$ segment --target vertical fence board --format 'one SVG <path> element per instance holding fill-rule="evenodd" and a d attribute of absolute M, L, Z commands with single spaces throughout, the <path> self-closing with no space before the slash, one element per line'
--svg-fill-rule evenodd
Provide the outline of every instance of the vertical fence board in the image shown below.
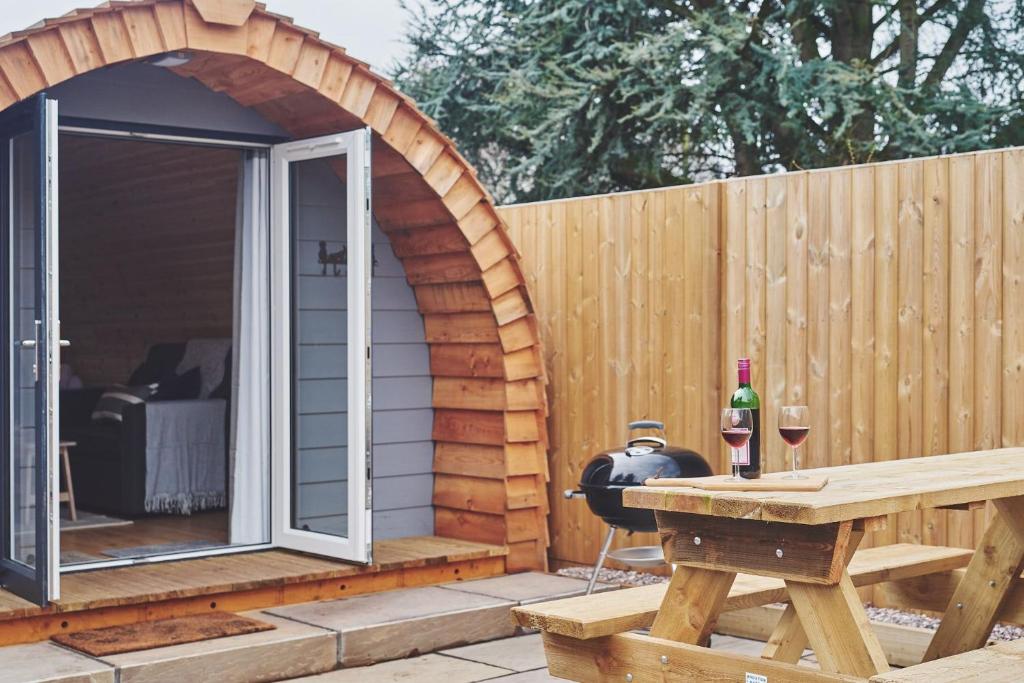
<path fill-rule="evenodd" d="M 974 362 L 974 270 L 975 248 L 974 223 L 974 155 L 966 155 L 949 158 L 950 187 L 949 207 L 950 251 L 949 279 L 950 283 L 949 394 L 949 449 L 954 452 L 972 450 L 974 445 L 974 383 L 972 369 Z M 968 512 L 950 513 L 950 530 L 946 542 L 965 547 L 972 547 L 974 543 L 973 523 Z"/>
<path fill-rule="evenodd" d="M 830 177 L 829 239 L 829 327 L 829 372 L 830 466 L 843 465 L 852 462 L 851 393 L 851 224 L 851 175 L 848 169 L 827 172 Z"/>
<path fill-rule="evenodd" d="M 829 247 L 829 176 L 825 173 L 813 173 L 809 175 L 808 192 L 808 350 L 807 393 L 811 424 L 810 435 L 803 449 L 804 467 L 823 467 L 828 465 L 830 446 L 829 393 Z"/>
<path fill-rule="evenodd" d="M 785 467 L 785 447 L 781 440 L 772 438 L 769 429 L 771 420 L 785 400 L 786 386 L 786 338 L 785 334 L 786 300 L 786 203 L 788 199 L 786 192 L 786 177 L 777 175 L 767 178 L 765 215 L 766 219 L 766 316 L 765 381 L 759 393 L 761 400 L 762 436 L 761 443 L 762 467 L 768 471 L 779 471 Z"/>
<path fill-rule="evenodd" d="M 748 237 L 747 194 L 747 182 L 741 179 L 725 183 L 723 203 L 724 242 L 722 250 L 725 267 L 721 305 L 721 316 L 725 331 L 723 341 L 723 361 L 720 368 L 722 375 L 722 394 L 721 407 L 727 405 L 728 398 L 735 385 L 735 359 L 754 352 L 750 347 L 753 337 L 747 324 L 747 316 L 749 308 L 749 292 L 745 280 L 750 270 L 748 249 L 752 249 L 752 240 Z M 728 450 L 723 447 L 717 447 L 711 452 L 718 457 L 712 463 L 716 471 L 726 471 L 728 467 Z"/>
<path fill-rule="evenodd" d="M 923 433 L 922 451 L 926 456 L 948 452 L 949 375 L 949 300 L 949 289 L 948 158 L 936 158 L 923 161 L 923 292 L 924 296 L 922 377 Z M 926 509 L 922 516 L 922 541 L 927 544 L 942 544 L 946 537 L 946 512 Z"/>
<path fill-rule="evenodd" d="M 872 460 L 887 460 L 897 457 L 897 400 L 898 373 L 897 358 L 898 336 L 898 224 L 897 167 L 883 164 L 875 169 L 875 225 L 876 229 L 875 292 L 875 448 Z M 881 544 L 894 543 L 897 537 L 896 517 L 890 516 L 888 528 L 876 535 L 876 541 Z"/>
<path fill-rule="evenodd" d="M 870 167 L 852 168 L 851 189 L 851 364 L 851 458 L 854 463 L 871 461 L 874 449 L 874 250 L 875 219 L 874 210 L 874 169 Z"/>
<path fill-rule="evenodd" d="M 899 207 L 898 232 L 898 297 L 899 301 L 897 362 L 899 379 L 897 399 L 897 441 L 899 458 L 918 457 L 923 453 L 923 401 L 922 397 L 923 303 L 923 170 L 920 161 L 899 165 L 898 178 Z M 918 511 L 900 514 L 898 539 L 902 542 L 919 543 L 921 539 L 921 516 Z"/>
<path fill-rule="evenodd" d="M 806 174 L 793 174 L 787 177 L 786 274 L 786 385 L 785 402 L 789 405 L 806 405 L 807 399 L 807 276 L 808 266 L 807 259 L 808 185 Z M 777 415 L 766 415 L 765 432 L 771 436 L 776 425 Z M 785 449 L 788 458 L 790 449 Z"/>

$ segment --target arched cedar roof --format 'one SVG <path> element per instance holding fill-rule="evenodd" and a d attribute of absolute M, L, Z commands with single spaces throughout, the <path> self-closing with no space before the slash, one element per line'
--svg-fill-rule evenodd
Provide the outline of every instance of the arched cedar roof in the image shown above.
<path fill-rule="evenodd" d="M 373 212 L 401 261 L 416 297 L 430 347 L 435 415 L 435 518 L 437 535 L 510 545 L 509 569 L 545 567 L 547 538 L 545 399 L 539 337 L 517 253 L 473 169 L 427 116 L 388 82 L 340 48 L 247 0 L 141 0 L 133 2 L 108 2 L 94 9 L 77 10 L 0 39 L 0 111 L 48 87 L 96 69 L 171 51 L 190 51 L 194 59 L 174 71 L 226 94 L 299 138 L 370 126 L 373 131 Z"/>

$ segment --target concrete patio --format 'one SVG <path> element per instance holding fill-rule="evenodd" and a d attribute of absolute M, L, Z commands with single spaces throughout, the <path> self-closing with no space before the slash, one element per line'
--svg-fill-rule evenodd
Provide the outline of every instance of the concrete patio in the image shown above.
<path fill-rule="evenodd" d="M 548 680 L 539 634 L 522 634 L 509 614 L 514 606 L 582 594 L 587 582 L 551 574 L 526 573 L 405 589 L 335 600 L 299 604 L 244 613 L 275 626 L 274 630 L 94 658 L 48 641 L 0 648 L 0 681 L 63 683 L 154 683 L 171 680 L 207 680 L 214 671 L 219 683 L 247 683 L 292 680 L 346 681 L 351 680 L 441 680 L 452 683 L 503 678 L 514 681 Z M 600 585 L 599 590 L 614 590 L 614 586 Z"/>

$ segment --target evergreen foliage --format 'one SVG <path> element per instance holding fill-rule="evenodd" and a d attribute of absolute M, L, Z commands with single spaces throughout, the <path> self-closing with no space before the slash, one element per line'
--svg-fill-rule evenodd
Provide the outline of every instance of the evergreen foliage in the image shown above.
<path fill-rule="evenodd" d="M 454 139 L 501 201 L 525 201 L 654 187 L 728 175 L 748 175 L 781 169 L 812 168 L 1024 144 L 1024 0 L 428 0 L 411 12 L 409 57 L 395 68 L 395 81 Z"/>

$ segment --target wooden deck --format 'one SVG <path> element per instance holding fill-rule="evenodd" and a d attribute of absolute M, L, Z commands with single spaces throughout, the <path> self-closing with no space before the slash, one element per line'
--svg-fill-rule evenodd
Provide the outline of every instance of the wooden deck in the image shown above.
<path fill-rule="evenodd" d="M 67 574 L 61 576 L 61 599 L 44 609 L 0 589 L 0 645 L 31 642 L 48 638 L 51 634 L 204 612 L 214 609 L 240 611 L 293 603 L 328 599 L 411 586 L 427 585 L 504 574 L 506 547 L 430 536 L 374 542 L 374 565 L 362 566 L 281 550 L 263 551 Z"/>

